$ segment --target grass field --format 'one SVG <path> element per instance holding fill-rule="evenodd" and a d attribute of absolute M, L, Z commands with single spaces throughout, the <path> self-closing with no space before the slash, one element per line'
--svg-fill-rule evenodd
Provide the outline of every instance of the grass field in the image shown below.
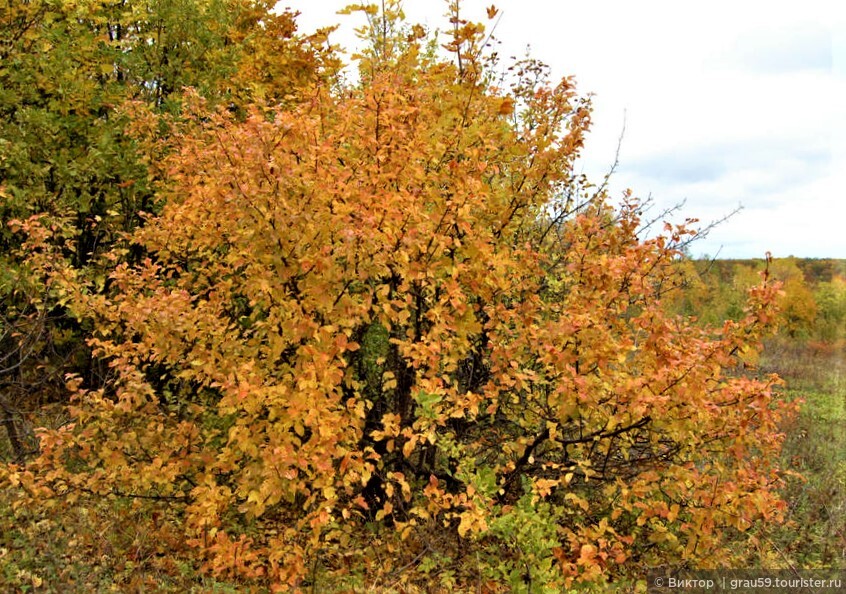
<path fill-rule="evenodd" d="M 784 496 L 789 506 L 788 523 L 774 531 L 772 539 L 779 553 L 779 564 L 808 568 L 821 567 L 846 569 L 846 359 L 842 349 L 783 344 L 771 345 L 762 362 L 762 370 L 778 372 L 786 381 L 785 391 L 788 398 L 802 398 L 804 403 L 794 425 L 788 428 L 783 454 L 785 465 L 800 474 L 789 479 Z"/>

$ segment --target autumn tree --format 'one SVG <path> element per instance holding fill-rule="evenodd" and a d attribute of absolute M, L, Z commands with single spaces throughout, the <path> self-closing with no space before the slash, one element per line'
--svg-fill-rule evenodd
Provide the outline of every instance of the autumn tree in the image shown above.
<path fill-rule="evenodd" d="M 360 83 L 343 89 L 318 79 L 295 105 L 249 107 L 244 118 L 194 98 L 195 123 L 177 134 L 160 195 L 165 208 L 131 236 L 146 258 L 128 263 L 117 253 L 106 291 L 96 291 L 51 249 L 52 230 L 36 216 L 18 224 L 28 237 L 29 265 L 45 272 L 50 290 L 94 329 L 89 344 L 111 371 L 105 387 L 73 378 L 72 424 L 41 434 L 42 455 L 28 466 L 7 468 L 6 479 L 39 500 L 69 506 L 88 497 L 132 498 L 179 513 L 166 516 L 212 573 L 271 584 L 280 592 L 353 577 L 425 583 L 433 566 L 452 568 L 450 588 L 550 592 L 578 581 L 607 580 L 651 564 L 679 562 L 708 566 L 731 562 L 723 542 L 780 516 L 777 458 L 784 405 L 773 396 L 774 378 L 754 380 L 729 374 L 742 350 L 755 347 L 771 319 L 777 288 L 767 282 L 751 289 L 743 318 L 705 329 L 664 311 L 660 297 L 676 283 L 675 248 L 691 231 L 668 225 L 665 237 L 638 238 L 640 204 L 629 196 L 617 207 L 573 171 L 590 122 L 589 103 L 577 95 L 571 78 L 552 85 L 538 62 L 517 62 L 507 82 L 497 85 L 482 26 L 462 19 L 454 3 L 446 57 L 428 43 L 422 27 L 405 27 L 395 2 L 383 14 L 369 7 L 371 48 L 360 57 Z"/>
<path fill-rule="evenodd" d="M 780 307 L 781 331 L 791 339 L 810 336 L 817 316 L 817 305 L 813 293 L 807 283 L 804 274 L 797 264 L 795 258 L 778 259 L 773 267 L 773 272 L 782 283 L 782 294 L 780 298 Z"/>

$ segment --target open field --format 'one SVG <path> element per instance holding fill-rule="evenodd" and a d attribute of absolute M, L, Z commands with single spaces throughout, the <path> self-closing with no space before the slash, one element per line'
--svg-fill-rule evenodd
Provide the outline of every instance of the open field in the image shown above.
<path fill-rule="evenodd" d="M 773 344 L 770 353 L 766 353 L 761 368 L 779 373 L 786 381 L 785 393 L 791 398 L 801 398 L 805 401 L 800 415 L 793 426 L 789 427 L 783 453 L 787 467 L 802 475 L 790 478 L 785 494 L 789 507 L 789 523 L 777 529 L 773 538 L 783 562 L 792 566 L 846 568 L 846 359 L 842 351 L 804 348 L 788 344 L 777 347 Z"/>

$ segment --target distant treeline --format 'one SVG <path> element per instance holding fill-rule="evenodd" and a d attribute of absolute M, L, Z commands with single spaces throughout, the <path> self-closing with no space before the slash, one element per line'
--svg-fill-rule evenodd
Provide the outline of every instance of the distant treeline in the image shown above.
<path fill-rule="evenodd" d="M 759 282 L 765 270 L 770 278 L 782 282 L 781 315 L 779 334 L 794 339 L 804 339 L 834 342 L 846 339 L 846 259 L 814 259 L 789 257 L 772 259 L 769 263 L 764 259 L 714 259 L 686 260 L 679 263 L 682 289 L 667 299 L 667 306 L 675 313 L 697 317 L 703 324 L 714 324 L 727 319 L 737 319 L 743 314 L 747 291 Z"/>
<path fill-rule="evenodd" d="M 829 282 L 838 277 L 846 277 L 846 259 L 822 258 L 797 258 L 792 256 L 785 258 L 775 258 L 774 263 L 789 262 L 796 265 L 804 276 L 805 282 L 813 286 L 822 282 Z M 764 270 L 766 266 L 766 260 L 762 258 L 752 259 L 700 259 L 695 262 L 705 270 L 710 270 L 724 279 L 732 278 L 738 266 L 750 267 L 759 270 Z"/>

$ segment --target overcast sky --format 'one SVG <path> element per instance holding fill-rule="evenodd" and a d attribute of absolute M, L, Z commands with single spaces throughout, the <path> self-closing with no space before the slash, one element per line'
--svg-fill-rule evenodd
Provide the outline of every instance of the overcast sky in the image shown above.
<path fill-rule="evenodd" d="M 724 217 L 741 204 L 743 210 L 691 247 L 694 256 L 706 254 L 729 258 L 763 257 L 768 250 L 775 256 L 846 258 L 846 3 L 841 0 L 711 0 L 700 2 L 669 0 L 493 0 L 502 13 L 494 35 L 500 41 L 499 54 L 525 56 L 526 49 L 552 67 L 554 77 L 575 75 L 581 92 L 594 94 L 594 124 L 580 168 L 598 181 L 611 165 L 625 119 L 625 130 L 617 172 L 609 185 L 616 196 L 629 187 L 640 197 L 652 196 L 658 210 L 686 201 L 676 220 L 694 216 L 704 223 Z M 362 18 L 336 15 L 348 0 L 283 0 L 277 5 L 301 11 L 300 28 L 304 33 L 329 24 L 342 25 L 331 41 L 348 47 L 356 43 L 351 29 L 362 24 Z M 406 0 L 403 7 L 409 19 L 436 28 L 445 26 L 445 2 L 438 0 Z M 484 10 L 492 1 L 464 0 L 467 18 L 489 24 Z"/>

